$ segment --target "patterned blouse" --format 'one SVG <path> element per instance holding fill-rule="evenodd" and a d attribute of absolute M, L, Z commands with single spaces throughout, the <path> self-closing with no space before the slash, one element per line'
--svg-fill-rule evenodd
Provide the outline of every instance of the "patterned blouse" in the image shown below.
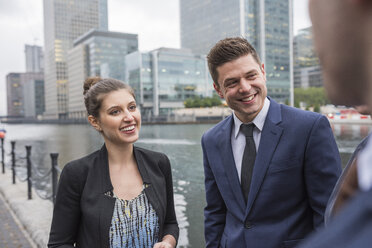
<path fill-rule="evenodd" d="M 150 203 L 143 189 L 139 195 L 133 199 L 127 200 L 120 199 L 111 192 L 112 196 L 116 199 L 115 206 L 110 229 L 110 248 L 152 248 L 156 242 L 158 242 L 159 223 L 157 214 Z"/>

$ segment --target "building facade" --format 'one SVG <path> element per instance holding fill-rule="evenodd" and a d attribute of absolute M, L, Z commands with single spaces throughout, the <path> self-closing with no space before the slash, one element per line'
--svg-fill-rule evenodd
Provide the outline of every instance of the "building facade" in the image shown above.
<path fill-rule="evenodd" d="M 73 0 L 69 1 L 61 0 L 44 0 L 44 27 L 45 49 L 44 59 L 45 61 L 45 100 L 46 108 L 45 117 L 54 119 L 56 118 L 63 119 L 67 118 L 68 108 L 68 75 L 67 60 L 68 52 L 73 46 L 73 41 L 77 38 L 93 28 L 103 30 L 108 30 L 107 0 Z"/>
<path fill-rule="evenodd" d="M 104 78 L 114 78 L 125 82 L 125 57 L 127 54 L 138 50 L 138 34 L 133 34 L 95 30 L 91 30 L 74 40 L 74 47 L 68 52 L 68 74 L 69 94 L 68 107 L 69 105 L 68 118 L 77 119 L 85 118 L 86 111 L 83 102 L 83 98 L 82 89 L 84 80 L 90 76 L 98 76 Z"/>
<path fill-rule="evenodd" d="M 313 40 L 312 27 L 307 27 L 309 28 L 301 29 L 299 32 L 293 39 L 294 55 L 294 87 L 300 88 L 317 87 L 323 87 L 323 82 L 322 71 L 319 62 L 319 60 L 314 50 Z"/>
<path fill-rule="evenodd" d="M 22 117 L 24 116 L 23 95 L 23 85 L 21 79 L 21 74 L 23 73 L 10 73 L 6 76 L 7 98 L 7 115 L 10 116 L 18 117 Z"/>
<path fill-rule="evenodd" d="M 180 0 L 181 34 L 181 46 L 184 48 L 190 48 L 194 53 L 207 54 L 213 45 L 218 41 L 227 37 L 233 37 L 237 36 L 244 37 L 256 48 L 265 67 L 269 95 L 280 102 L 293 103 L 293 65 L 292 56 L 293 52 L 292 37 L 292 0 L 229 0 L 225 1 L 219 0 L 215 1 L 203 0 Z"/>
<path fill-rule="evenodd" d="M 42 72 L 28 72 L 24 73 L 9 73 L 6 78 L 7 84 L 7 94 L 8 116 L 12 117 L 32 118 L 31 119 L 37 118 L 42 115 L 45 110 L 44 93 L 44 76 Z"/>
<path fill-rule="evenodd" d="M 26 70 L 26 72 L 43 72 L 44 70 L 44 57 L 42 49 L 42 47 L 34 45 L 27 45 L 26 43 L 25 48 Z"/>
<path fill-rule="evenodd" d="M 214 90 L 212 80 L 209 75 L 207 64 L 205 56 L 193 54 L 189 49 L 182 49 L 161 48 L 145 53 L 137 51 L 126 56 L 126 81 L 132 86 L 135 91 L 137 102 L 139 104 L 143 118 L 151 119 L 151 117 L 166 116 L 171 114 L 172 110 L 184 107 L 184 101 L 195 96 L 208 97 L 212 96 Z"/>
<path fill-rule="evenodd" d="M 69 91 L 69 97 L 68 104 L 69 108 L 68 117 L 70 119 L 81 119 L 86 118 L 86 114 L 83 95 L 83 83 L 89 74 L 88 68 L 89 64 L 87 46 L 83 44 L 79 44 L 70 50 L 68 54 L 68 69 Z"/>

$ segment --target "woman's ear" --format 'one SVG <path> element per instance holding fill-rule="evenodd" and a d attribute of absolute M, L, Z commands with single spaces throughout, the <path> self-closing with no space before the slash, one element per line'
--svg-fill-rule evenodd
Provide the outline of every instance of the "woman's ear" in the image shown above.
<path fill-rule="evenodd" d="M 89 115 L 88 118 L 88 120 L 92 127 L 94 127 L 98 132 L 102 132 L 102 128 L 100 126 L 99 122 L 97 118 L 91 115 Z"/>

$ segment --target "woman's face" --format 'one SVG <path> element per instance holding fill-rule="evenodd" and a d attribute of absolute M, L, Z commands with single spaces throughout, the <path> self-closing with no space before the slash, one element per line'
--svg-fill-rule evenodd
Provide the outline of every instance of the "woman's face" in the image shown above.
<path fill-rule="evenodd" d="M 138 140 L 141 121 L 141 116 L 135 100 L 131 93 L 125 89 L 121 89 L 116 91 L 111 92 L 104 96 L 99 112 L 99 118 L 96 120 L 96 124 L 92 124 L 96 129 L 102 133 L 106 143 L 108 142 L 119 145 L 133 143 Z"/>

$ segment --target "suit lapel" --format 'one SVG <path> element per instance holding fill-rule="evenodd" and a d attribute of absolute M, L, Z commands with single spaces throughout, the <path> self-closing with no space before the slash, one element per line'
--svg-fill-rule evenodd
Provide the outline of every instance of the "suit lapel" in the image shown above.
<path fill-rule="evenodd" d="M 271 99 L 270 100 L 270 106 L 265 122 L 261 135 L 260 143 L 253 171 L 251 186 L 246 209 L 246 214 L 247 216 L 252 207 L 254 201 L 262 184 L 268 168 L 272 157 L 280 140 L 283 130 L 280 126 L 276 125 L 281 122 L 281 110 L 280 105 Z"/>
<path fill-rule="evenodd" d="M 231 144 L 231 132 L 233 124 L 233 119 L 231 115 L 226 121 L 223 127 L 219 131 L 216 136 L 219 140 L 218 143 L 219 155 L 222 160 L 222 169 L 224 170 L 234 196 L 243 213 L 245 208 L 246 207 L 237 172 Z"/>

